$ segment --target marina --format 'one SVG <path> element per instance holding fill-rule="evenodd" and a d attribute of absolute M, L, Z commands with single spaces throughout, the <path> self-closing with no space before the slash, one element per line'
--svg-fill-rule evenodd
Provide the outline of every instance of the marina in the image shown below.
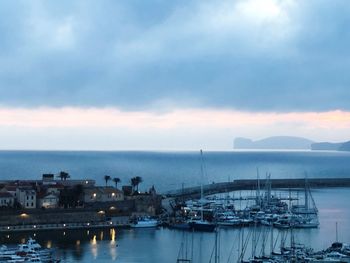
<path fill-rule="evenodd" d="M 309 262 L 324 262 L 332 257 L 345 257 L 329 249 L 336 240 L 346 243 L 350 238 L 349 220 L 350 216 L 346 200 L 350 193 L 348 187 L 325 187 L 324 178 L 301 178 L 290 180 L 285 178 L 277 179 L 272 176 L 261 178 L 255 174 L 255 178 L 241 180 L 249 183 L 244 187 L 234 191 L 210 193 L 205 191 L 206 187 L 214 187 L 241 181 L 238 177 L 229 182 L 207 183 L 208 177 L 207 170 L 203 169 L 203 195 L 200 199 L 200 186 L 195 194 L 189 195 L 167 196 L 165 191 L 161 191 L 162 200 L 160 213 L 151 216 L 143 214 L 129 214 L 119 215 L 120 211 L 116 208 L 122 206 L 126 208 L 138 206 L 138 209 L 148 208 L 148 203 L 143 203 L 153 195 L 134 195 L 134 201 L 100 202 L 77 208 L 36 209 L 23 211 L 8 211 L 12 221 L 1 224 L 0 243 L 10 248 L 20 244 L 25 244 L 30 236 L 45 248 L 53 248 L 60 262 L 104 262 L 108 261 L 129 262 L 177 262 L 191 262 L 195 263 L 210 262 L 225 262 L 236 262 L 240 257 L 242 261 L 257 262 L 272 262 L 271 252 L 275 254 L 273 260 L 281 262 L 281 253 L 295 247 L 295 254 L 301 254 L 299 259 L 308 258 Z M 104 193 L 102 186 L 94 186 L 92 181 L 97 179 L 88 180 L 88 188 Z M 288 182 L 297 182 L 297 187 L 275 187 L 277 181 L 279 186 Z M 181 243 L 187 252 L 179 257 Z M 202 170 L 198 158 L 195 164 L 197 170 Z M 317 180 L 320 187 L 311 187 Z M 242 244 L 245 244 L 245 252 L 242 257 Z M 137 251 L 130 252 L 130 247 L 137 247 Z M 51 221 L 50 223 L 39 223 L 43 219 Z M 204 158 L 205 165 L 209 161 L 205 153 Z M 89 196 L 93 197 L 94 191 L 89 190 Z M 338 237 L 334 234 L 338 224 Z M 306 251 L 298 248 L 302 244 Z M 270 248 L 272 242 L 274 247 L 273 252 Z M 283 250 L 280 241 L 284 240 Z M 191 251 L 193 239 L 193 256 Z M 142 185 L 147 183 L 146 177 Z M 292 230 L 293 238 L 289 237 Z M 184 187 L 177 192 L 183 192 Z M 289 258 L 285 254 L 283 259 Z M 331 178 L 335 181 L 340 178 Z M 272 235 L 274 242 L 270 241 Z M 35 180 L 40 184 L 41 180 Z"/>
<path fill-rule="evenodd" d="M 52 230 L 48 236 L 48 231 L 14 232 L 1 235 L 1 243 L 9 246 L 21 243 L 21 240 L 26 239 L 30 236 L 34 237 L 43 247 L 55 248 L 62 262 L 78 261 L 83 262 L 89 262 L 90 258 L 97 261 L 112 260 L 118 260 L 118 262 L 176 262 L 183 236 L 186 235 L 188 246 L 188 256 L 191 256 L 190 246 L 193 235 L 194 258 L 192 262 L 209 262 L 215 243 L 215 232 L 207 232 L 186 230 L 184 235 L 183 230 L 165 227 L 149 228 L 119 228 L 111 227 L 102 229 L 60 230 Z M 313 248 L 314 252 L 322 252 L 318 257 L 323 255 L 323 251 L 330 247 L 337 239 L 341 242 L 346 242 L 350 237 L 349 219 L 350 214 L 346 200 L 341 199 L 349 194 L 349 188 L 341 188 L 337 189 L 331 189 L 311 190 L 318 208 L 320 225 L 318 228 L 311 228 L 293 229 L 295 244 L 302 244 L 308 248 Z M 261 257 L 262 241 L 265 236 L 265 256 L 270 254 L 270 246 L 271 226 L 253 225 L 249 227 L 221 227 L 217 228 L 220 243 L 220 262 L 226 262 L 229 257 L 235 263 L 240 254 L 237 250 L 239 237 L 243 234 L 245 239 L 250 235 L 245 249 L 244 260 L 250 260 L 252 256 L 254 234 L 257 242 L 256 257 Z M 276 240 L 274 253 L 280 253 L 281 235 L 283 235 L 286 248 L 290 247 L 290 229 L 273 228 L 273 235 Z M 135 255 L 127 252 L 131 245 L 138 247 L 139 251 Z M 169 242 L 174 245 L 170 248 L 166 246 Z M 336 234 L 336 226 L 338 222 L 338 238 Z M 236 201 L 238 209 L 240 201 Z M 153 246 L 147 246 L 150 242 Z M 245 207 L 244 202 L 241 207 Z"/>

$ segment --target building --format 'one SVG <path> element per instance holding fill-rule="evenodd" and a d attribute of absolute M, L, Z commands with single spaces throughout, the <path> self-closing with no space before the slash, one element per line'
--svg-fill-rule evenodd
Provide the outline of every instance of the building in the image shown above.
<path fill-rule="evenodd" d="M 50 193 L 46 193 L 42 194 L 38 194 L 37 199 L 37 207 L 40 208 L 57 208 L 59 203 L 59 198 L 56 194 Z"/>
<path fill-rule="evenodd" d="M 16 201 L 17 197 L 17 186 L 13 185 L 7 185 L 0 191 L 4 191 L 9 193 L 13 196 Z"/>
<path fill-rule="evenodd" d="M 17 188 L 16 194 L 18 203 L 25 209 L 35 209 L 36 207 L 36 191 L 32 189 L 28 188 Z"/>
<path fill-rule="evenodd" d="M 120 201 L 124 200 L 124 196 L 123 192 L 115 188 L 111 187 L 91 187 L 89 188 L 85 188 L 84 191 L 84 202 L 86 203 L 99 202 L 107 202 Z"/>
<path fill-rule="evenodd" d="M 62 189 L 63 191 L 64 187 L 64 186 L 60 184 L 55 184 L 57 185 L 51 185 L 47 186 L 46 191 L 46 193 L 49 193 L 54 194 L 58 196 L 59 196 L 59 195 Z"/>
<path fill-rule="evenodd" d="M 0 192 L 0 207 L 13 207 L 15 202 L 15 198 L 14 197 L 11 193 L 7 192 Z"/>
<path fill-rule="evenodd" d="M 48 174 L 43 174 L 42 177 L 42 183 L 45 185 L 56 184 L 55 180 L 54 179 L 54 174 L 52 174 L 46 173 Z"/>

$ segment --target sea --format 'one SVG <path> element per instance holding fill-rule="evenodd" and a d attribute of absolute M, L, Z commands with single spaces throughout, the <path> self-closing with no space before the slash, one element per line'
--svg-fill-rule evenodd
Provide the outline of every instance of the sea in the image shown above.
<path fill-rule="evenodd" d="M 30 235 L 45 247 L 54 248 L 62 262 L 130 262 L 154 263 L 175 262 L 179 256 L 193 258 L 192 263 L 213 262 L 214 245 L 216 240 L 221 262 L 236 262 L 241 249 L 241 238 L 247 239 L 252 228 L 237 229 L 233 228 L 222 228 L 216 233 L 190 233 L 160 227 L 156 229 L 118 229 L 71 231 L 58 231 L 0 234 L 0 244 L 12 245 L 24 242 Z M 147 191 L 153 184 L 159 193 L 183 187 L 199 185 L 201 176 L 201 157 L 199 151 L 188 152 L 122 151 L 109 152 L 95 151 L 0 151 L 0 179 L 40 179 L 43 173 L 57 174 L 61 171 L 69 172 L 71 179 L 94 179 L 97 184 L 104 185 L 104 175 L 121 178 L 121 185 L 128 185 L 133 176 L 141 176 L 143 181 L 140 185 L 140 191 Z M 256 178 L 259 172 L 260 179 L 269 174 L 273 178 L 311 178 L 320 177 L 325 178 L 350 177 L 350 152 L 314 151 L 207 151 L 203 152 L 204 175 L 204 183 L 231 181 L 235 179 Z M 316 229 L 305 229 L 293 230 L 293 236 L 297 242 L 318 250 L 325 249 L 335 241 L 350 242 L 350 188 L 330 188 L 328 189 L 312 189 L 312 194 L 319 211 L 320 227 Z M 283 236 L 288 243 L 290 233 L 285 230 L 273 230 L 273 242 L 269 241 L 271 229 L 259 226 L 255 231 L 261 236 L 260 243 L 255 251 L 256 254 L 268 253 L 273 249 L 277 251 Z M 245 259 L 252 255 L 253 248 L 248 241 L 245 253 Z M 290 194 L 282 191 L 277 194 Z M 266 242 L 262 242 L 264 236 Z"/>

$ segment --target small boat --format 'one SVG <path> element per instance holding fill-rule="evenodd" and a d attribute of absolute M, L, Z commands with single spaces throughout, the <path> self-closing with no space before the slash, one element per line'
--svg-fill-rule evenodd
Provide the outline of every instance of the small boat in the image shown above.
<path fill-rule="evenodd" d="M 317 217 L 316 219 L 308 218 L 304 218 L 306 219 L 302 219 L 298 221 L 294 224 L 294 228 L 318 228 L 319 224 L 318 219 L 317 221 Z"/>
<path fill-rule="evenodd" d="M 310 262 L 328 263 L 332 263 L 339 262 L 346 263 L 350 262 L 350 257 L 346 255 L 342 254 L 338 252 L 331 252 L 326 254 L 325 254 L 321 256 L 316 257 L 312 260 Z"/>
<path fill-rule="evenodd" d="M 242 225 L 241 224 L 241 220 L 240 218 L 235 216 L 230 216 L 232 217 L 226 217 L 228 218 L 221 219 L 217 221 L 217 224 L 221 226 L 228 226 L 233 227 Z"/>
<path fill-rule="evenodd" d="M 205 220 L 193 220 L 189 222 L 189 225 L 192 230 L 197 231 L 213 232 L 215 230 L 216 226 L 217 225 L 213 223 Z"/>
<path fill-rule="evenodd" d="M 139 217 L 131 224 L 129 225 L 133 228 L 148 228 L 157 227 L 159 223 L 158 220 L 154 219 L 153 219 L 150 217 Z"/>
<path fill-rule="evenodd" d="M 173 229 L 184 230 L 190 230 L 191 228 L 190 224 L 184 221 L 180 221 L 172 223 L 169 224 L 169 228 Z"/>
<path fill-rule="evenodd" d="M 36 242 L 36 240 L 35 240 L 30 237 L 27 242 L 26 245 L 27 243 L 28 247 L 34 250 L 36 250 L 41 249 L 41 245 Z"/>

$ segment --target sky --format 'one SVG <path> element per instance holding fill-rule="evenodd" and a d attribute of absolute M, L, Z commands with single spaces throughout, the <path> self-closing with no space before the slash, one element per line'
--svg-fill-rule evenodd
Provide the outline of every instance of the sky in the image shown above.
<path fill-rule="evenodd" d="M 350 141 L 350 16 L 350 2 L 346 0 L 210 0 L 183 0 L 163 1 L 159 0 L 95 1 L 84 0 L 68 1 L 19 1 L 0 1 L 0 149 L 107 150 L 231 150 L 235 136 L 257 139 L 275 135 L 303 136 L 316 141 Z"/>

